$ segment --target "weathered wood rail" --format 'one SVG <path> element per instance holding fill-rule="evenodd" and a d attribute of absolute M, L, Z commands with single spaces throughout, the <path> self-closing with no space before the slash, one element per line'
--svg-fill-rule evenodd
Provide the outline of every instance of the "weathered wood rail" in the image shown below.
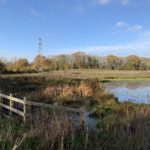
<path fill-rule="evenodd" d="M 52 108 L 52 109 L 56 108 L 56 105 L 57 107 L 57 108 L 62 110 L 68 112 L 80 113 L 80 120 L 83 120 L 84 116 L 84 110 L 82 109 L 78 109 L 61 106 L 58 106 L 55 104 L 54 105 L 50 104 L 36 102 L 28 101 L 26 97 L 25 97 L 22 99 L 20 99 L 12 96 L 14 95 L 10 94 L 10 96 L 3 94 L 0 92 L 0 109 L 4 108 L 8 110 L 10 112 L 10 116 L 12 116 L 12 112 L 16 113 L 17 114 L 22 117 L 23 117 L 23 121 L 26 122 L 26 118 L 28 113 L 27 110 L 27 106 L 34 106 L 41 107 Z M 23 110 L 22 111 L 16 108 L 14 108 L 14 102 L 17 103 L 21 104 L 23 106 Z M 6 102 L 7 102 L 7 104 L 3 103 Z"/>

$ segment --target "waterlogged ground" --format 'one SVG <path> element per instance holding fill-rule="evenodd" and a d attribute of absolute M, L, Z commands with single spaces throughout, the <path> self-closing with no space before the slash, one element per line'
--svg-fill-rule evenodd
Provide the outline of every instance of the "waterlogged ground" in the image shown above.
<path fill-rule="evenodd" d="M 132 103 L 118 103 L 113 95 L 106 93 L 102 86 L 99 87 L 99 80 L 89 80 L 69 79 L 71 80 L 60 78 L 52 79 L 48 77 L 15 77 L 13 78 L 2 78 L 0 81 L 0 87 L 5 94 L 13 93 L 17 97 L 19 97 L 27 95 L 29 99 L 45 103 L 51 103 L 55 102 L 55 98 L 62 105 L 69 107 L 77 107 L 75 108 L 85 107 L 87 112 L 81 117 L 85 117 L 85 125 L 84 127 L 81 118 L 76 114 L 68 114 L 61 111 L 54 111 L 47 109 L 42 110 L 37 108 L 37 118 L 31 119 L 27 122 L 27 126 L 21 125 L 16 118 L 16 122 L 4 119 L 0 117 L 0 149 L 12 149 L 18 139 L 22 138 L 25 132 L 28 135 L 18 149 L 24 150 L 29 149 L 35 149 L 39 150 L 48 149 L 59 149 L 63 145 L 65 150 L 71 150 L 75 149 L 78 150 L 83 149 L 92 150 L 90 149 L 101 150 L 105 149 L 112 150 L 150 150 L 150 105 L 140 105 Z M 129 100 L 138 103 L 150 103 L 149 99 L 150 87 L 150 80 L 141 81 L 139 80 L 121 81 L 115 81 L 103 83 L 107 91 L 114 94 L 121 102 Z M 50 95 L 54 93 L 57 94 Z"/>
<path fill-rule="evenodd" d="M 137 80 L 139 81 L 132 80 L 128 81 L 124 80 L 126 81 L 113 81 L 105 83 L 104 84 L 105 88 L 106 87 L 107 92 L 114 94 L 118 99 L 120 102 L 127 101 L 131 101 L 135 103 L 143 103 L 150 104 L 150 81 L 148 80 Z"/>

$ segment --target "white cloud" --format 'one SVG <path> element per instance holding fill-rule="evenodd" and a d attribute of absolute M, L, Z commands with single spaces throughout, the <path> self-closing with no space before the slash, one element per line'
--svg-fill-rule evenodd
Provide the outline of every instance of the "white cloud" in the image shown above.
<path fill-rule="evenodd" d="M 94 54 L 104 56 L 111 54 L 121 56 L 125 56 L 134 54 L 136 55 L 150 57 L 150 31 L 147 31 L 140 33 L 140 37 L 139 35 L 135 40 L 128 42 L 127 42 L 124 44 L 109 44 L 94 46 L 83 47 L 81 48 L 69 50 L 68 51 L 62 50 L 64 52 L 68 53 L 72 53 L 78 51 L 83 51 L 90 54 Z"/>
<path fill-rule="evenodd" d="M 136 6 L 143 3 L 150 3 L 150 1 L 148 0 L 90 0 L 93 1 L 98 4 L 101 5 L 105 5 L 114 4 L 112 3 L 118 4 L 123 6 L 132 5 Z"/>
<path fill-rule="evenodd" d="M 45 16 L 36 10 L 32 8 L 30 9 L 30 13 L 34 16 L 44 17 Z"/>
<path fill-rule="evenodd" d="M 118 21 L 115 26 L 116 28 L 120 28 L 125 27 L 128 25 L 126 23 L 122 21 Z"/>
<path fill-rule="evenodd" d="M 143 30 L 143 26 L 141 25 L 133 25 L 135 26 L 131 26 L 129 29 L 129 31 L 135 32 L 139 32 L 139 31 Z"/>
<path fill-rule="evenodd" d="M 150 57 L 150 40 L 146 39 L 148 40 L 139 40 L 126 44 L 117 44 L 111 45 L 113 44 L 95 46 L 84 48 L 84 50 L 85 52 L 93 54 L 104 55 L 102 56 L 112 54 L 114 55 L 125 56 L 133 54 L 137 55 L 142 56 Z M 83 49 L 81 49 L 77 51 L 82 51 Z"/>
<path fill-rule="evenodd" d="M 139 32 L 143 30 L 143 26 L 139 24 L 131 25 L 130 25 L 127 23 L 122 21 L 118 21 L 115 25 L 115 29 L 121 29 L 127 32 Z"/>
<path fill-rule="evenodd" d="M 97 0 L 97 3 L 101 5 L 109 5 L 107 4 L 111 3 L 112 0 Z"/>
<path fill-rule="evenodd" d="M 83 51 L 89 54 L 93 54 L 103 56 L 109 55 L 111 54 L 119 56 L 125 56 L 134 54 L 135 55 L 146 57 L 150 57 L 150 31 L 145 31 L 147 32 L 142 33 L 141 37 L 138 38 L 133 41 L 129 42 L 125 44 L 110 44 L 94 46 L 83 47 L 74 49 L 67 49 L 69 50 L 63 49 L 59 51 L 61 51 L 60 55 L 63 51 L 63 53 L 72 53 L 78 51 Z M 56 54 L 58 54 L 57 52 Z"/>

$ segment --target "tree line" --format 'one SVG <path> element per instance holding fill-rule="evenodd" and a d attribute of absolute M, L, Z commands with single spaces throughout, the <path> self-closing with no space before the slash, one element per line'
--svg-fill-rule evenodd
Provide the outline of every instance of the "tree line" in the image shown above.
<path fill-rule="evenodd" d="M 83 52 L 77 52 L 72 54 L 66 55 L 65 54 L 59 55 L 46 57 L 41 55 L 37 55 L 31 63 L 26 59 L 25 58 L 21 59 L 17 59 L 13 61 L 7 62 L 3 60 L 0 60 L 0 72 L 3 73 L 19 73 L 26 72 L 30 73 L 35 72 L 49 71 L 54 70 L 58 70 L 77 69 L 97 69 L 116 70 L 149 70 L 150 68 L 150 58 L 143 57 L 139 57 L 135 55 L 131 55 L 126 57 L 120 57 L 113 55 L 109 55 L 104 57 L 100 56 L 89 55 Z"/>

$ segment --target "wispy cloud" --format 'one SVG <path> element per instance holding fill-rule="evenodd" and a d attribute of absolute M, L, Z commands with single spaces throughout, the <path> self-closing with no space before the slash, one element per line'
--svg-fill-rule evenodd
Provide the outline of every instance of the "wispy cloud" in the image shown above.
<path fill-rule="evenodd" d="M 32 8 L 31 7 L 30 12 L 33 16 L 44 17 L 44 15 L 36 10 Z"/>
<path fill-rule="evenodd" d="M 143 3 L 150 3 L 150 1 L 148 0 L 140 0 L 142 1 L 138 0 L 91 0 L 100 5 L 105 5 L 114 4 L 112 3 L 118 4 L 123 6 L 132 5 L 137 5 Z"/>
<path fill-rule="evenodd" d="M 68 50 L 67 53 L 71 53 L 77 51 L 85 51 L 86 53 L 102 55 L 103 56 L 111 54 L 121 56 L 125 56 L 135 54 L 135 55 L 144 56 L 150 57 L 150 30 L 145 30 L 143 26 L 139 24 L 135 24 L 131 25 L 132 24 L 127 23 L 124 21 L 118 21 L 115 25 L 113 29 L 114 30 L 119 30 L 123 31 L 123 35 L 126 32 L 128 35 L 136 33 L 136 37 L 131 41 L 126 41 L 126 43 L 122 42 L 121 44 L 121 42 L 117 44 L 111 44 L 111 43 L 99 45 L 93 46 L 83 47 L 76 49 Z"/>
<path fill-rule="evenodd" d="M 122 21 L 118 21 L 115 26 L 115 28 L 122 28 L 127 27 L 127 24 L 126 23 Z"/>
<path fill-rule="evenodd" d="M 143 26 L 139 24 L 131 25 L 123 21 L 118 21 L 115 25 L 115 29 L 119 29 L 123 30 L 127 32 L 139 32 L 143 30 Z"/>
<path fill-rule="evenodd" d="M 86 9 L 82 6 L 80 5 L 74 8 L 75 13 L 79 13 L 79 14 L 87 12 L 86 11 Z"/>
<path fill-rule="evenodd" d="M 111 0 L 97 0 L 96 2 L 101 5 L 107 5 L 111 3 L 113 1 Z"/>
<path fill-rule="evenodd" d="M 96 53 L 103 55 L 113 54 L 116 55 L 128 55 L 133 54 L 145 56 L 150 56 L 150 42 L 147 38 L 147 40 L 142 39 L 140 40 L 136 40 L 138 41 L 131 42 L 127 44 L 122 44 L 110 45 L 112 44 L 108 45 L 101 45 L 96 47 L 92 47 L 86 50 L 89 52 Z"/>
<path fill-rule="evenodd" d="M 121 0 L 121 4 L 124 5 L 128 5 L 130 2 L 130 0 Z"/>
<path fill-rule="evenodd" d="M 0 3 L 5 3 L 7 1 L 5 0 L 0 0 Z"/>
<path fill-rule="evenodd" d="M 127 44 L 110 44 L 104 45 L 94 46 L 83 48 L 76 50 L 72 50 L 72 52 L 77 51 L 82 51 L 84 48 L 84 51 L 88 53 L 101 55 L 103 56 L 111 54 L 121 56 L 125 56 L 135 54 L 141 56 L 145 56 L 150 57 L 150 36 L 146 39 L 139 39 L 134 41 Z"/>
<path fill-rule="evenodd" d="M 129 31 L 134 32 L 138 32 L 143 30 L 143 26 L 141 25 L 133 25 L 135 26 L 131 26 L 129 29 Z"/>
<path fill-rule="evenodd" d="M 95 0 L 96 3 L 100 5 L 108 5 L 114 3 L 121 4 L 122 5 L 126 5 L 132 0 Z"/>

